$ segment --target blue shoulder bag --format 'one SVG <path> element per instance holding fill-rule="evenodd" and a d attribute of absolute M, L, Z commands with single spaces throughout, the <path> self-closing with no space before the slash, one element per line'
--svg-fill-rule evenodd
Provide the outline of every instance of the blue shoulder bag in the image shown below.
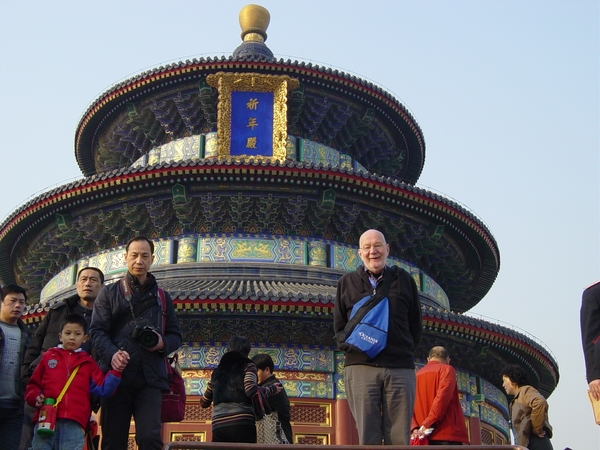
<path fill-rule="evenodd" d="M 372 359 L 386 347 L 389 322 L 389 306 L 388 293 L 394 274 L 392 268 L 388 267 L 386 271 L 393 273 L 385 273 L 383 283 L 375 294 L 363 298 L 353 306 L 349 320 L 344 329 L 336 334 L 334 338 L 338 349 L 345 352 L 365 355 L 368 359 Z"/>

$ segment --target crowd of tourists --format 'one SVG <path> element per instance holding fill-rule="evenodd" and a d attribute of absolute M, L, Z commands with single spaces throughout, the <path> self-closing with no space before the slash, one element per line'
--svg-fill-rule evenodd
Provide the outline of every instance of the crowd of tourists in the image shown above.
<path fill-rule="evenodd" d="M 0 450 L 68 448 L 72 450 L 97 448 L 99 444 L 94 432 L 96 414 L 100 409 L 101 449 L 127 449 L 132 417 L 135 423 L 135 442 L 140 450 L 161 450 L 164 444 L 161 437 L 161 405 L 164 392 L 169 390 L 166 357 L 181 348 L 182 337 L 172 300 L 149 271 L 154 259 L 154 243 L 140 235 L 127 242 L 124 256 L 128 273 L 116 282 L 104 286 L 104 274 L 96 267 L 84 267 L 77 273 L 76 294 L 51 306 L 33 335 L 21 320 L 27 301 L 26 289 L 11 283 L 0 288 Z M 447 349 L 437 345 L 430 350 L 426 365 L 416 372 L 413 354 L 423 334 L 419 292 L 413 277 L 401 268 L 386 265 L 390 249 L 382 232 L 368 229 L 360 238 L 358 254 L 363 264 L 338 280 L 333 325 L 337 347 L 345 353 L 344 379 L 346 395 L 361 445 L 405 445 L 412 444 L 447 445 L 470 444 L 454 371 Z M 201 407 L 213 406 L 212 441 L 261 443 L 262 432 L 256 421 L 274 415 L 277 426 L 279 443 L 293 443 L 289 398 L 276 376 L 272 357 L 262 353 L 250 358 L 251 344 L 245 337 L 231 337 L 226 350 L 200 398 Z M 511 397 L 510 414 L 515 443 L 533 449 L 551 449 L 552 428 L 548 421 L 548 404 L 541 394 L 528 383 L 525 371 L 518 366 L 508 366 L 499 371 L 506 393 Z M 586 293 L 582 314 L 582 329 L 591 394 L 600 399 L 600 376 L 596 376 L 593 349 L 600 333 L 594 311 L 600 311 L 598 288 Z M 596 340 L 587 346 L 587 338 Z"/>

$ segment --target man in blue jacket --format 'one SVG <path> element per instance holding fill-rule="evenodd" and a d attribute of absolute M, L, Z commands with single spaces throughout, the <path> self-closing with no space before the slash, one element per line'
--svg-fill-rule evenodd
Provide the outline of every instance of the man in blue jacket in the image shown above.
<path fill-rule="evenodd" d="M 103 400 L 101 418 L 103 450 L 120 450 L 128 448 L 129 425 L 132 415 L 135 422 L 137 447 L 141 450 L 161 450 L 163 446 L 160 434 L 162 393 L 169 389 L 165 357 L 179 348 L 183 342 L 173 304 L 168 294 L 158 287 L 156 280 L 149 270 L 154 258 L 154 243 L 145 237 L 139 236 L 130 240 L 126 246 L 125 259 L 128 271 L 124 278 L 102 289 L 96 300 L 92 317 L 91 332 L 92 343 L 105 365 L 123 371 L 121 383 L 114 396 Z M 160 296 L 164 296 L 166 314 L 163 327 L 162 300 Z"/>
<path fill-rule="evenodd" d="M 349 352 L 345 353 L 345 388 L 349 406 L 357 426 L 360 445 L 379 445 L 383 442 L 387 445 L 409 445 L 410 430 L 416 387 L 414 360 L 414 351 L 420 340 L 422 332 L 421 311 L 418 288 L 411 275 L 399 267 L 385 267 L 390 249 L 383 234 L 376 230 L 368 230 L 360 237 L 358 254 L 364 264 L 354 271 L 346 274 L 338 281 L 334 315 L 334 333 L 342 331 L 349 320 L 353 306 L 362 299 L 380 290 L 385 279 L 391 280 L 387 297 L 389 301 L 389 321 L 386 347 L 370 360 L 359 354 Z"/>

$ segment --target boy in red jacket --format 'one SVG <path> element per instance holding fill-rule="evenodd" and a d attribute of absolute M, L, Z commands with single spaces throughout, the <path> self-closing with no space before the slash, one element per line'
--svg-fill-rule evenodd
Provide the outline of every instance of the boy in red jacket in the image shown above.
<path fill-rule="evenodd" d="M 113 394 L 120 382 L 121 371 L 111 370 L 105 375 L 89 354 L 81 349 L 81 345 L 88 340 L 87 323 L 84 317 L 77 314 L 69 314 L 64 321 L 58 338 L 62 344 L 49 350 L 44 353 L 26 388 L 25 399 L 28 404 L 39 409 L 46 398 L 57 399 L 75 368 L 79 366 L 78 370 L 57 406 L 57 417 L 55 433 L 49 436 L 44 436 L 36 433 L 40 424 L 36 424 L 33 442 L 33 450 L 50 450 L 64 448 L 75 450 L 81 450 L 84 445 L 85 430 L 91 415 L 90 393 L 106 398 Z M 34 417 L 34 421 L 38 422 L 39 410 Z"/>

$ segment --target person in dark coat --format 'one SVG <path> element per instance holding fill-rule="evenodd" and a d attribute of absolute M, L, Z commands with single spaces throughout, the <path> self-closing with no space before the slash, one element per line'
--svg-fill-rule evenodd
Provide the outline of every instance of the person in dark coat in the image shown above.
<path fill-rule="evenodd" d="M 101 420 L 102 432 L 102 450 L 121 450 L 128 447 L 129 429 L 132 415 L 135 422 L 135 440 L 139 450 L 162 450 L 163 444 L 161 437 L 161 408 L 163 392 L 169 390 L 166 356 L 178 350 L 183 341 L 174 307 L 169 295 L 159 287 L 155 278 L 149 271 L 154 259 L 154 243 L 146 237 L 138 236 L 130 240 L 126 245 L 125 260 L 128 271 L 124 278 L 103 288 L 96 299 L 90 332 L 93 344 L 105 367 L 123 371 L 121 383 L 113 396 L 102 400 Z M 165 306 L 163 327 L 163 298 Z"/>
<path fill-rule="evenodd" d="M 293 443 L 293 435 L 290 420 L 290 401 L 284 388 L 279 393 L 267 399 L 271 410 L 277 412 L 279 421 L 289 443 Z M 274 362 L 270 355 L 266 354 L 258 354 L 253 356 L 252 360 L 257 366 L 258 385 L 267 387 L 280 382 L 274 374 Z"/>
<path fill-rule="evenodd" d="M 201 407 L 206 408 L 214 404 L 212 419 L 212 442 L 230 442 L 257 443 L 257 437 L 254 411 L 252 404 L 252 399 L 260 389 L 266 398 L 281 391 L 282 387 L 280 383 L 274 384 L 268 387 L 258 387 L 257 366 L 248 357 L 251 347 L 250 342 L 244 337 L 232 337 L 228 344 L 228 350 L 222 357 L 217 367 L 213 372 L 206 389 L 200 399 Z"/>
<path fill-rule="evenodd" d="M 29 378 L 35 369 L 43 353 L 49 349 L 58 346 L 60 343 L 58 335 L 65 317 L 70 314 L 78 314 L 84 317 L 90 327 L 94 303 L 104 283 L 104 274 L 100 269 L 93 267 L 85 267 L 78 271 L 76 285 L 77 293 L 62 300 L 51 307 L 36 330 L 31 343 L 27 350 L 21 372 L 24 382 L 27 383 Z M 92 346 L 88 340 L 81 348 L 91 354 Z"/>
<path fill-rule="evenodd" d="M 380 291 L 386 279 L 391 283 L 388 294 L 389 304 L 389 322 L 386 347 L 372 359 L 365 359 L 362 355 L 345 351 L 345 366 L 344 379 L 348 404 L 356 423 L 360 445 L 379 445 L 383 442 L 387 445 L 409 445 L 410 430 L 416 387 L 414 353 L 422 334 L 421 308 L 418 289 L 414 280 L 409 273 L 397 266 L 385 266 L 391 248 L 382 233 L 376 230 L 368 230 L 360 236 L 358 254 L 363 263 L 355 271 L 343 275 L 338 282 L 333 318 L 334 333 L 342 332 L 349 321 L 354 306 L 360 301 Z"/>
<path fill-rule="evenodd" d="M 580 313 L 580 323 L 582 344 L 584 356 L 587 382 L 590 393 L 595 400 L 600 400 L 600 281 L 587 287 L 583 292 Z"/>

